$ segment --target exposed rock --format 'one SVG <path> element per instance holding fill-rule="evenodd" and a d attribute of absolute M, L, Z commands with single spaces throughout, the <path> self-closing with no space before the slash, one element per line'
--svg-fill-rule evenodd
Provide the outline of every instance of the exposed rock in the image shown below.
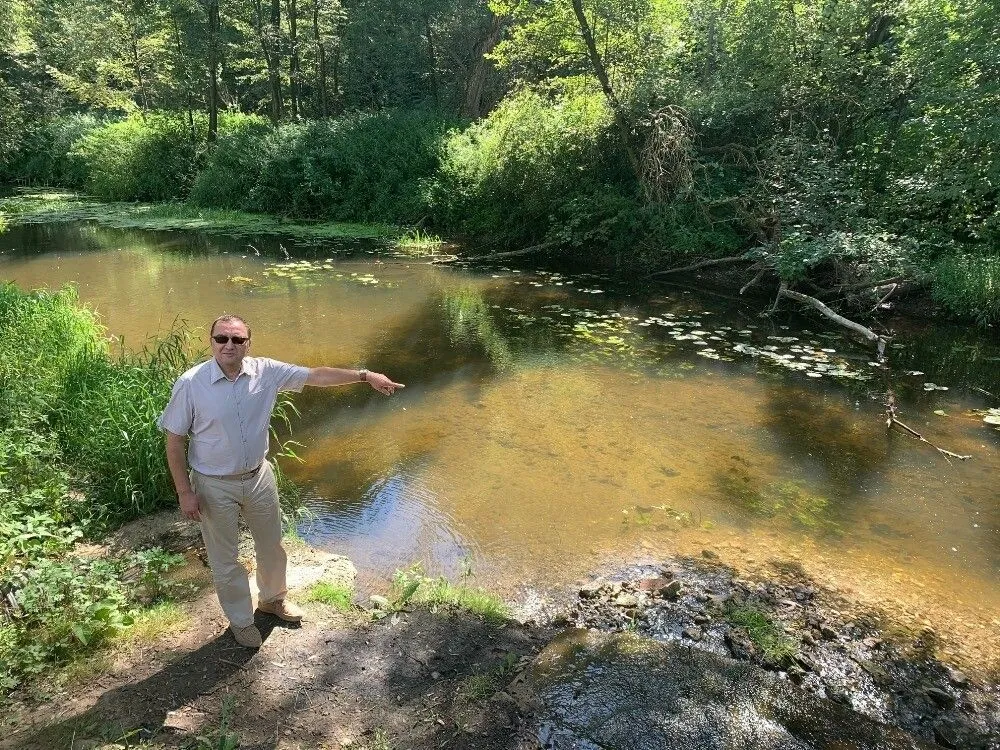
<path fill-rule="evenodd" d="M 810 632 L 806 632 L 802 634 L 801 639 L 804 644 L 810 647 L 815 647 L 817 643 L 816 639 L 813 636 Z"/>
<path fill-rule="evenodd" d="M 746 660 L 751 660 L 756 654 L 756 649 L 748 634 L 744 630 L 737 628 L 729 628 L 724 635 L 724 642 L 734 658 Z"/>
<path fill-rule="evenodd" d="M 935 687 L 929 687 L 924 690 L 924 694 L 934 702 L 938 706 L 942 708 L 948 709 L 954 706 L 956 701 L 955 697 L 943 689 Z"/>
<path fill-rule="evenodd" d="M 821 634 L 824 639 L 829 640 L 836 640 L 839 634 L 835 629 L 827 624 L 821 624 L 819 628 Z"/>
<path fill-rule="evenodd" d="M 579 589 L 579 596 L 582 598 L 589 599 L 596 598 L 600 593 L 604 585 L 602 580 L 599 579 L 585 584 Z"/>
<path fill-rule="evenodd" d="M 718 560 L 719 558 L 718 554 L 713 551 L 708 549 L 704 549 L 701 553 L 702 557 L 706 559 L 713 560 Z"/>
<path fill-rule="evenodd" d="M 965 673 L 956 669 L 949 669 L 948 674 L 949 682 L 954 686 L 960 688 L 967 688 L 969 685 L 969 680 Z"/>
<path fill-rule="evenodd" d="M 627 608 L 634 608 L 638 606 L 639 602 L 638 598 L 633 594 L 622 592 L 617 595 L 614 601 L 616 606 Z"/>
<path fill-rule="evenodd" d="M 645 592 L 657 592 L 668 585 L 672 579 L 665 577 L 658 577 L 656 578 L 646 578 L 640 579 L 637 583 L 638 590 Z"/>
<path fill-rule="evenodd" d="M 704 625 L 709 623 L 712 619 L 707 615 L 703 614 L 699 614 L 694 617 L 694 623 L 697 625 Z"/>
<path fill-rule="evenodd" d="M 812 658 L 805 654 L 801 653 L 797 653 L 792 655 L 791 659 L 794 664 L 804 670 L 809 671 L 817 671 L 816 665 Z"/>
<path fill-rule="evenodd" d="M 660 589 L 659 593 L 662 596 L 669 599 L 674 600 L 678 598 L 682 589 L 680 582 L 676 580 L 673 580 L 667 585 Z"/>
<path fill-rule="evenodd" d="M 851 700 L 847 690 L 840 686 L 836 685 L 825 685 L 826 694 L 829 699 L 837 703 L 844 705 L 851 705 Z"/>
<path fill-rule="evenodd" d="M 701 641 L 704 636 L 702 629 L 698 627 L 693 626 L 685 628 L 682 632 L 682 636 L 690 639 L 696 642 Z"/>

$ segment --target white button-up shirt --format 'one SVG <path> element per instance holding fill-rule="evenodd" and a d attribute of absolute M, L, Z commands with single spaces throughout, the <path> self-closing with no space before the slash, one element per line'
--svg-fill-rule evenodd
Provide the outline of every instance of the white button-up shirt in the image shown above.
<path fill-rule="evenodd" d="M 195 366 L 181 375 L 174 385 L 171 398 L 157 422 L 161 429 L 189 438 L 187 455 L 189 466 L 200 473 L 218 476 L 245 472 L 257 468 L 264 460 L 268 450 L 270 416 L 280 390 L 302 391 L 310 369 L 267 358 L 247 356 L 243 359 L 241 371 L 234 381 L 228 379 L 214 358 Z"/>

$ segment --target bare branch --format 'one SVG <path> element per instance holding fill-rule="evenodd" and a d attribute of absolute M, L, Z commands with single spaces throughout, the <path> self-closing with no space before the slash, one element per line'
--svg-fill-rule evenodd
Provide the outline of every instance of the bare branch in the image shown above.
<path fill-rule="evenodd" d="M 863 325 L 844 317 L 835 312 L 822 302 L 814 297 L 790 290 L 783 286 L 778 293 L 778 297 L 785 297 L 813 307 L 827 317 L 840 325 L 857 333 L 871 343 L 878 345 L 880 357 L 884 351 L 886 340 Z"/>
<path fill-rule="evenodd" d="M 685 266 L 650 273 L 647 278 L 672 274 L 695 270 L 702 268 L 720 265 L 729 264 L 752 260 L 747 254 L 704 260 Z"/>

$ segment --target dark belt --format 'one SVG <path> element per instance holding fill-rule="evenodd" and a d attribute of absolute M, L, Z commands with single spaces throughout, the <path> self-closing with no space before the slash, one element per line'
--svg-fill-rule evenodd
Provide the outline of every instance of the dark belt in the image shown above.
<path fill-rule="evenodd" d="M 247 480 L 254 477 L 261 469 L 264 464 L 262 463 L 255 468 L 246 472 L 226 475 L 204 475 L 212 478 L 226 480 Z"/>

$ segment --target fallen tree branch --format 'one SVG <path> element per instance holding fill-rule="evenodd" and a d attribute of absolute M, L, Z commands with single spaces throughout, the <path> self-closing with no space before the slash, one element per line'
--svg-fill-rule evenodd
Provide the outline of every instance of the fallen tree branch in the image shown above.
<path fill-rule="evenodd" d="M 847 285 L 842 285 L 835 287 L 829 291 L 829 294 L 836 295 L 854 291 L 858 291 L 872 289 L 872 290 L 891 285 L 899 285 L 909 280 L 902 276 L 896 276 L 880 281 L 870 282 L 872 281 L 863 282 Z"/>
<path fill-rule="evenodd" d="M 890 387 L 887 391 L 886 408 L 886 417 L 887 429 L 892 429 L 893 425 L 897 427 L 921 442 L 925 443 L 933 448 L 943 455 L 946 461 L 950 464 L 950 457 L 963 461 L 973 458 L 971 455 L 966 455 L 958 454 L 940 447 L 929 441 L 921 434 L 898 419 L 895 406 L 895 397 L 893 392 Z"/>
<path fill-rule="evenodd" d="M 788 289 L 783 284 L 778 293 L 778 297 L 785 297 L 813 307 L 827 317 L 840 325 L 853 331 L 877 346 L 880 362 L 883 357 L 887 340 L 861 324 L 844 317 L 835 312 L 821 301 L 813 297 Z"/>
<path fill-rule="evenodd" d="M 685 266 L 658 271 L 649 274 L 647 278 L 685 272 L 708 267 L 748 261 L 753 259 L 746 254 L 736 256 L 729 256 L 722 258 L 710 259 L 701 261 L 691 264 Z"/>
<path fill-rule="evenodd" d="M 559 244 L 557 241 L 551 241 L 520 249 L 464 258 L 460 259 L 464 261 L 482 261 L 520 256 L 543 251 L 551 248 Z M 457 255 L 455 258 L 443 259 L 437 262 L 445 263 L 457 258 Z"/>
<path fill-rule="evenodd" d="M 759 282 L 762 277 L 767 273 L 767 269 L 760 269 L 757 273 L 750 281 L 740 288 L 739 293 L 741 296 L 750 288 Z"/>

